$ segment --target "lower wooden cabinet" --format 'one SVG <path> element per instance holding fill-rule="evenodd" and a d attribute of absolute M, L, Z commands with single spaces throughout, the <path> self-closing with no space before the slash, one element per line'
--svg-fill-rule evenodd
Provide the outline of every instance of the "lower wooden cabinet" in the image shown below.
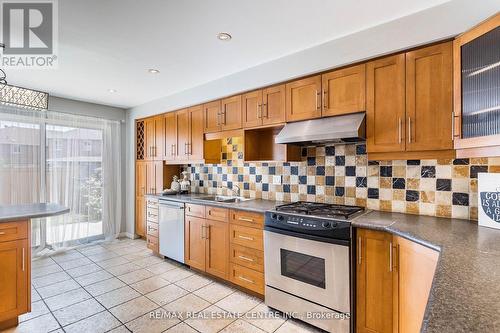
<path fill-rule="evenodd" d="M 27 312 L 31 311 L 31 285 L 30 281 L 31 263 L 29 228 L 30 225 L 28 221 L 17 221 L 0 223 L 0 329 L 16 325 L 18 316 Z"/>
<path fill-rule="evenodd" d="M 438 252 L 403 238 L 384 232 L 371 230 L 357 229 L 357 240 L 356 323 L 356 332 L 385 333 L 403 332 L 405 333 L 420 332 L 422 322 L 438 258 Z"/>
<path fill-rule="evenodd" d="M 207 206 L 187 204 L 185 220 L 185 262 L 192 267 L 224 279 L 228 279 L 229 263 L 229 229 L 228 220 L 229 212 L 227 209 Z M 213 216 L 219 220 L 212 220 L 210 216 Z M 208 216 L 204 218 L 198 216 Z M 225 221 L 222 216 L 226 216 Z"/>

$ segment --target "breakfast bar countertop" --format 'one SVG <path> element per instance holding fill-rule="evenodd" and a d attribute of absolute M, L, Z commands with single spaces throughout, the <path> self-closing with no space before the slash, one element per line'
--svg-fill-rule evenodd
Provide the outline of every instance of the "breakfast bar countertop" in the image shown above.
<path fill-rule="evenodd" d="M 386 231 L 439 251 L 440 253 L 426 310 L 422 327 L 422 332 L 493 332 L 500 331 L 500 266 L 500 230 L 482 227 L 473 222 L 466 220 L 444 218 L 375 211 L 371 211 L 355 219 L 352 224 L 356 227 Z"/>
<path fill-rule="evenodd" d="M 29 204 L 7 205 L 0 206 L 0 223 L 20 220 L 24 220 L 34 218 L 38 218 L 63 214 L 69 212 L 69 208 L 63 206 L 58 204 L 50 203 L 36 203 L 34 204 Z"/>

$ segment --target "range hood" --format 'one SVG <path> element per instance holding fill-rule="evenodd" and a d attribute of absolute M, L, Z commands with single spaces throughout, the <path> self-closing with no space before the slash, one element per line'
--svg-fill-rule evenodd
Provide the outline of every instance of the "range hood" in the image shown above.
<path fill-rule="evenodd" d="M 331 144 L 340 143 L 354 143 L 366 140 L 365 133 L 365 112 L 311 120 L 287 123 L 275 138 L 275 143 L 282 144 L 309 145 L 331 143 Z"/>

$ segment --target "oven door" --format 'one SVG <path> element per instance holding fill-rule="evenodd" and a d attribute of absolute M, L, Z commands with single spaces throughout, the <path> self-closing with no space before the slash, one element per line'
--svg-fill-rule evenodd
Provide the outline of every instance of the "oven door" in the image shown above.
<path fill-rule="evenodd" d="M 264 230 L 265 278 L 266 285 L 340 312 L 346 313 L 350 312 L 349 246 L 329 243 L 297 237 L 279 233 L 279 230 L 274 231 Z"/>

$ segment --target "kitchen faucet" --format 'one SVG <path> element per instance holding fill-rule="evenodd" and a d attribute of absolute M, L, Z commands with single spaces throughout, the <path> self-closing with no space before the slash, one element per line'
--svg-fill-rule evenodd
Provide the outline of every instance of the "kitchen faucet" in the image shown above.
<path fill-rule="evenodd" d="M 239 197 L 240 195 L 241 190 L 239 186 L 237 185 L 233 185 L 232 187 L 234 188 L 230 188 L 226 186 L 220 186 L 219 188 L 223 189 L 224 188 L 232 192 L 233 194 L 234 195 Z M 234 189 L 235 187 L 236 189 L 236 190 Z"/>

